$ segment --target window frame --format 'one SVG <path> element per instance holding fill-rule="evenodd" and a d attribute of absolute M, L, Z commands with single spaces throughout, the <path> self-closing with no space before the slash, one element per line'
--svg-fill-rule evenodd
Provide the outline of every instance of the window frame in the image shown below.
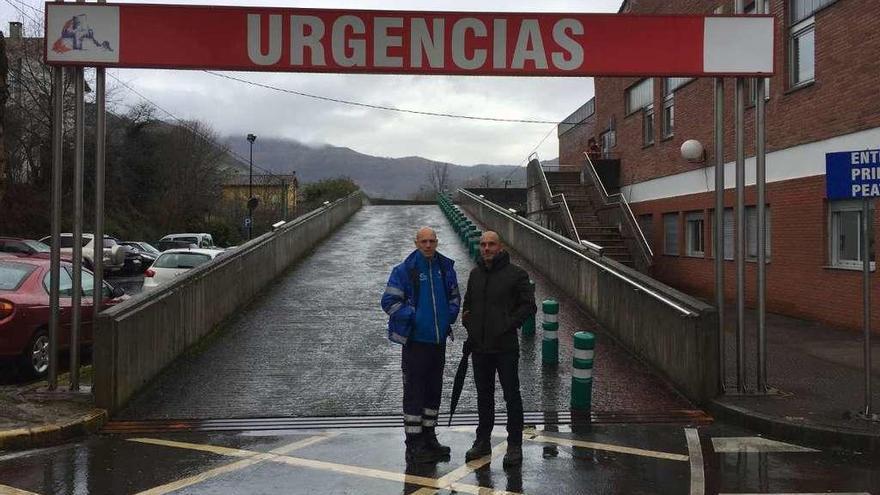
<path fill-rule="evenodd" d="M 670 94 L 664 98 L 662 111 L 661 112 L 661 139 L 668 139 L 674 136 L 674 94 Z"/>
<path fill-rule="evenodd" d="M 862 235 L 861 223 L 864 212 L 862 200 L 828 201 L 828 242 L 829 266 L 833 268 L 852 270 L 863 270 Z M 857 230 L 858 238 L 856 242 L 859 259 L 855 260 L 840 260 L 840 249 L 838 240 L 840 236 L 840 222 L 835 220 L 840 218 L 840 213 L 847 213 L 858 212 L 859 226 Z M 876 236 L 869 240 L 869 251 L 871 264 L 870 269 L 874 269 L 874 259 L 876 255 L 875 242 Z M 870 207 L 874 211 L 873 201 Z"/>
<path fill-rule="evenodd" d="M 788 39 L 788 48 L 789 66 L 788 77 L 790 88 L 795 89 L 809 85 L 815 82 L 816 78 L 816 67 L 815 46 L 816 42 L 815 33 L 815 16 L 810 16 L 794 24 L 789 28 Z M 808 33 L 812 33 L 812 76 L 809 78 L 800 79 L 801 67 L 798 62 L 798 56 L 797 41 L 801 39 Z"/>
<path fill-rule="evenodd" d="M 625 116 L 632 115 L 642 110 L 649 105 L 653 105 L 654 97 L 654 81 L 652 76 L 648 78 L 644 78 L 628 87 L 625 91 Z M 647 103 L 634 107 L 631 102 L 633 92 L 640 90 L 643 87 L 648 89 L 643 90 L 648 94 Z"/>
<path fill-rule="evenodd" d="M 757 205 L 746 206 L 745 217 L 746 249 L 746 255 L 745 259 L 751 261 L 757 261 Z M 766 232 L 765 255 L 765 261 L 769 262 L 771 258 L 772 209 L 769 204 L 765 206 L 765 228 Z M 754 243 L 754 251 L 751 249 Z"/>
<path fill-rule="evenodd" d="M 705 213 L 702 211 L 685 212 L 685 256 L 700 258 L 704 258 L 706 254 L 705 217 Z M 699 246 L 695 246 L 693 234 L 696 234 Z"/>
<path fill-rule="evenodd" d="M 643 138 L 643 147 L 648 147 L 655 144 L 655 113 L 653 103 L 643 108 L 642 130 Z"/>
<path fill-rule="evenodd" d="M 680 256 L 680 238 L 679 234 L 680 228 L 680 216 L 679 212 L 671 212 L 662 214 L 663 222 L 663 254 L 669 256 Z M 674 227 L 674 244 L 669 242 L 672 237 L 668 228 L 670 226 Z M 667 219 L 672 219 L 674 220 L 671 224 Z M 670 248 L 674 249 L 674 253 L 671 249 Z"/>

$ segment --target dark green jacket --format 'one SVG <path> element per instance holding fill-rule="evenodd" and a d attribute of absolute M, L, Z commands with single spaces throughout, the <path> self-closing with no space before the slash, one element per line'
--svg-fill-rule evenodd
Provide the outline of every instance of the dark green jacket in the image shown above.
<path fill-rule="evenodd" d="M 470 274 L 463 304 L 464 315 L 462 322 L 468 333 L 468 342 L 473 352 L 484 353 L 506 352 L 518 350 L 518 335 L 517 330 L 528 316 L 536 313 L 536 305 L 534 301 L 534 289 L 530 284 L 527 272 L 511 263 L 507 251 L 502 251 L 495 256 L 490 269 L 480 260 Z"/>

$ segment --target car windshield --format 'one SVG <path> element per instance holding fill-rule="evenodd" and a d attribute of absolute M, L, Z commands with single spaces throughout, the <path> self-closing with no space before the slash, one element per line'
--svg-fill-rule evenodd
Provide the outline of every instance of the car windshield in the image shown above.
<path fill-rule="evenodd" d="M 193 244 L 198 244 L 198 237 L 185 236 L 183 237 L 173 237 L 171 240 L 182 242 L 187 242 Z"/>
<path fill-rule="evenodd" d="M 150 244 L 145 242 L 136 243 L 138 247 L 139 246 L 141 250 L 154 254 L 160 254 L 160 251 Z"/>
<path fill-rule="evenodd" d="M 25 264 L 10 262 L 0 262 L 0 290 L 15 290 L 18 288 L 29 273 L 34 270 L 34 266 Z"/>
<path fill-rule="evenodd" d="M 24 240 L 23 242 L 28 246 L 34 250 L 34 251 L 42 253 L 46 252 L 50 252 L 51 248 L 45 243 L 33 240 Z"/>
<path fill-rule="evenodd" d="M 211 260 L 210 256 L 206 254 L 185 252 L 179 253 L 167 253 L 163 254 L 153 263 L 153 267 L 158 268 L 164 268 L 185 269 L 194 268 Z"/>

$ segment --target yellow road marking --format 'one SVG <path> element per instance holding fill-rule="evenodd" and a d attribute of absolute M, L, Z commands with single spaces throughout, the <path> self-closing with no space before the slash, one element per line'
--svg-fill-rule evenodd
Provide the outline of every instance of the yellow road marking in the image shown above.
<path fill-rule="evenodd" d="M 200 483 L 214 477 L 246 468 L 255 464 L 272 459 L 279 455 L 320 442 L 336 435 L 334 434 L 314 436 L 283 446 L 266 453 L 259 453 L 245 450 L 206 445 L 145 438 L 136 438 L 128 440 L 141 443 L 196 450 L 211 452 L 234 457 L 246 457 L 246 459 L 228 464 L 185 478 L 141 492 L 136 495 L 163 495 L 190 486 Z"/>
<path fill-rule="evenodd" d="M 507 449 L 507 442 L 505 441 L 497 445 L 493 448 L 490 456 L 487 456 L 473 460 L 443 476 L 437 481 L 442 485 L 460 480 L 472 472 L 490 463 L 492 459 L 504 454 Z"/>
<path fill-rule="evenodd" d="M 39 495 L 34 492 L 18 489 L 8 486 L 4 485 L 0 485 L 0 495 Z"/>
<path fill-rule="evenodd" d="M 628 454 L 670 460 L 687 462 L 689 458 L 687 455 L 668 453 L 621 446 L 601 443 L 551 437 L 542 435 L 527 439 L 535 442 L 546 443 L 553 443 L 566 446 L 587 448 Z"/>
<path fill-rule="evenodd" d="M 137 438 L 128 440 L 144 443 L 186 449 L 213 452 L 238 457 L 251 457 L 242 461 L 217 468 L 218 474 L 229 472 L 235 469 L 223 469 L 236 465 L 242 465 L 236 469 L 263 461 L 275 462 L 298 467 L 302 467 L 345 474 L 349 474 L 401 483 L 421 485 L 425 487 L 436 489 L 444 489 L 448 488 L 456 491 L 475 495 L 494 494 L 505 494 L 516 495 L 511 492 L 497 491 L 472 485 L 448 482 L 441 484 L 439 479 L 430 478 L 381 470 L 295 457 L 273 453 L 267 453 L 208 445 L 147 438 Z M 506 442 L 497 447 L 500 452 L 493 451 L 493 457 L 502 453 L 506 450 Z M 158 495 L 166 493 L 172 490 L 145 492 L 151 495 Z M 480 466 L 480 461 L 488 462 L 488 457 L 468 463 Z M 204 480 L 200 478 L 197 482 Z"/>

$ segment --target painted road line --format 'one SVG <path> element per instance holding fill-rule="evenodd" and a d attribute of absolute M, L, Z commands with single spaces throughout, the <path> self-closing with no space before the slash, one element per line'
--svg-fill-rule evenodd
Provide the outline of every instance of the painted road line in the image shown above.
<path fill-rule="evenodd" d="M 689 455 L 690 465 L 690 495 L 705 495 L 705 477 L 702 450 L 698 431 L 693 428 L 684 428 Z"/>
<path fill-rule="evenodd" d="M 666 460 L 680 461 L 687 462 L 690 458 L 686 455 L 655 451 L 641 449 L 616 445 L 551 437 L 543 435 L 539 435 L 528 440 L 541 443 L 551 443 L 573 447 L 580 447 L 599 450 L 622 453 L 646 457 L 651 457 Z"/>
<path fill-rule="evenodd" d="M 225 455 L 240 457 L 249 457 L 256 462 L 266 461 L 338 473 L 347 474 L 409 484 L 414 484 L 436 489 L 452 488 L 460 492 L 476 495 L 493 494 L 506 494 L 517 495 L 511 492 L 497 491 L 472 485 L 455 483 L 441 485 L 437 479 L 392 472 L 382 470 L 295 457 L 271 453 L 267 453 L 208 445 L 146 438 L 129 439 L 129 441 L 186 449 L 218 453 Z M 150 495 L 156 495 L 168 492 L 156 492 Z M 255 457 L 262 457 L 257 461 Z"/>
<path fill-rule="evenodd" d="M 720 493 L 717 495 L 871 495 L 871 492 L 830 492 L 812 493 L 790 492 L 786 492 L 784 493 L 780 492 L 778 493 L 769 493 L 765 494 L 751 493 Z"/>
<path fill-rule="evenodd" d="M 474 471 L 483 467 L 491 462 L 491 460 L 506 453 L 508 443 L 504 441 L 493 447 L 491 455 L 469 461 L 464 465 L 454 470 L 438 479 L 438 483 L 442 486 L 444 486 L 458 481 Z"/>
<path fill-rule="evenodd" d="M 5 485 L 0 485 L 0 495 L 39 495 L 34 492 L 27 491 L 18 489 Z"/>
<path fill-rule="evenodd" d="M 818 450 L 760 437 L 715 437 L 711 439 L 715 453 L 768 452 L 821 452 Z"/>
<path fill-rule="evenodd" d="M 197 450 L 206 451 L 239 457 L 249 455 L 246 459 L 208 470 L 204 472 L 141 492 L 137 495 L 161 495 L 194 485 L 223 474 L 234 472 L 264 461 L 270 460 L 276 456 L 282 454 L 320 442 L 335 435 L 321 435 L 307 438 L 275 449 L 269 453 L 258 453 L 236 449 L 231 449 L 214 447 L 207 449 L 202 445 L 179 442 L 162 441 L 154 439 L 130 439 L 137 442 L 180 448 L 193 448 Z"/>

